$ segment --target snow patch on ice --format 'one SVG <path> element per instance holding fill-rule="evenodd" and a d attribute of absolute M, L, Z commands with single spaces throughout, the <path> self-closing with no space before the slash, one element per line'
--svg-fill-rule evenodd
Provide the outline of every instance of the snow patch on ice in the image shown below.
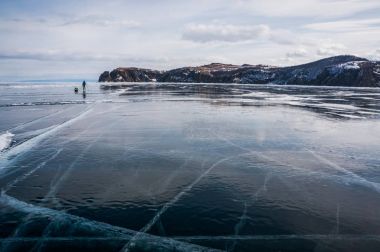
<path fill-rule="evenodd" d="M 1 151 L 9 147 L 12 141 L 13 136 L 15 135 L 8 131 L 7 132 L 1 135 L 0 136 L 0 151 Z"/>

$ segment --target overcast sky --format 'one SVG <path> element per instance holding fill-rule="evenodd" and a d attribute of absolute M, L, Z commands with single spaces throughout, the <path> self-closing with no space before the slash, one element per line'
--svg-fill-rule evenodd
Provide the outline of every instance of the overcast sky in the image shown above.
<path fill-rule="evenodd" d="M 120 66 L 135 66 L 160 69 L 168 69 L 183 66 L 205 64 L 215 62 L 243 64 L 294 65 L 334 55 L 351 54 L 380 60 L 380 0 L 198 0 L 136 0 L 132 1 L 122 0 L 83 1 L 75 0 L 0 0 L 0 80 L 84 78 L 96 79 L 101 72 Z"/>

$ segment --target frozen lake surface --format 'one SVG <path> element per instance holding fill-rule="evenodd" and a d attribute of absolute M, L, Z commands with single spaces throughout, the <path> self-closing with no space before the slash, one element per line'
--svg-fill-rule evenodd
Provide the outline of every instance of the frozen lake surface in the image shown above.
<path fill-rule="evenodd" d="M 86 96 L 73 93 L 75 83 L 1 83 L 0 88 L 0 251 L 303 251 L 380 251 L 380 89 L 274 86 L 194 84 L 115 84 L 103 86 L 89 82 Z"/>

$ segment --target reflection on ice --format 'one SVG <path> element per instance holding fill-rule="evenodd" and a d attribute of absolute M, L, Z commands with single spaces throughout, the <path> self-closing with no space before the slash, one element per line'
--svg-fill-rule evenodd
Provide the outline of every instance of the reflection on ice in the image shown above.
<path fill-rule="evenodd" d="M 34 146 L 38 144 L 43 140 L 48 137 L 53 135 L 61 129 L 65 127 L 67 127 L 86 116 L 92 110 L 88 110 L 67 121 L 63 122 L 63 123 L 44 132 L 31 139 L 12 148 L 8 151 L 2 154 L 0 154 L 0 169 L 2 169 L 6 168 L 9 164 L 10 163 L 16 161 L 20 156 L 23 153 L 27 151 Z M 2 171 L 0 170 L 0 175 Z"/>
<path fill-rule="evenodd" d="M 32 205 L 18 200 L 3 193 L 0 197 L 0 204 L 4 206 L 8 206 L 23 212 L 40 216 L 47 216 L 56 219 L 65 221 L 71 224 L 67 226 L 71 229 L 81 229 L 86 230 L 89 239 L 91 240 L 95 233 L 105 237 L 122 238 L 121 241 L 128 240 L 137 232 L 134 231 L 100 222 L 90 220 L 80 217 L 68 214 L 64 212 Z M 145 247 L 152 248 L 160 250 L 169 251 L 174 249 L 176 251 L 216 251 L 218 250 L 203 248 L 199 246 L 180 242 L 167 238 L 163 238 L 152 236 L 144 233 L 141 237 L 142 242 L 140 241 L 134 244 L 136 250 L 145 250 Z M 17 237 L 12 238 L 1 241 L 0 239 L 2 251 L 5 251 L 12 246 L 12 242 L 16 242 L 18 241 Z M 76 240 L 75 236 L 67 239 L 71 240 Z M 43 238 L 48 241 L 50 238 Z M 70 233 L 75 234 L 75 232 L 70 231 Z M 37 240 L 38 243 L 41 240 Z M 81 239 L 86 239 L 86 237 Z"/>
<path fill-rule="evenodd" d="M 34 168 L 21 176 L 17 177 L 17 178 L 10 182 L 5 186 L 2 189 L 1 193 L 5 193 L 10 190 L 13 186 L 20 182 L 24 180 L 34 173 L 38 170 L 42 168 L 50 161 L 54 159 L 61 153 L 63 149 L 60 149 L 57 151 L 47 159 L 44 160 L 46 161 L 43 161 Z M 46 156 L 45 158 L 47 158 Z"/>
<path fill-rule="evenodd" d="M 233 155 L 233 157 L 229 157 L 225 158 L 219 160 L 213 164 L 208 168 L 197 178 L 190 184 L 186 187 L 173 198 L 165 204 L 164 205 L 147 224 L 140 230 L 138 234 L 131 239 L 123 248 L 122 251 L 129 251 L 130 247 L 137 241 L 135 240 L 139 240 L 141 235 L 142 235 L 149 231 L 152 227 L 154 225 L 159 221 L 162 214 L 166 212 L 168 208 L 175 204 L 184 195 L 188 192 L 197 184 L 202 180 L 202 178 L 206 176 L 209 172 L 220 164 L 234 157 Z"/>
<path fill-rule="evenodd" d="M 90 86 L 86 98 L 94 100 L 91 104 L 57 104 L 56 97 L 62 102 L 77 100 L 71 89 L 68 95 L 62 87 L 46 91 L 46 105 L 40 105 L 41 88 L 14 88 L 7 86 L 7 100 L 0 97 L 1 104 L 30 102 L 35 106 L 0 106 L 0 117 L 9 119 L 0 122 L 1 134 L 13 133 L 11 146 L 1 152 L 0 241 L 1 251 L 29 250 L 40 251 L 205 251 L 211 250 L 236 251 L 346 251 L 353 248 L 358 251 L 377 251 L 380 246 L 380 200 L 380 162 L 378 155 L 380 148 L 379 91 L 366 89 L 307 88 L 274 86 L 191 84 L 124 84 L 116 90 Z M 19 90 L 30 92 L 31 102 L 21 96 Z"/>
<path fill-rule="evenodd" d="M 105 89 L 117 89 L 120 95 L 136 96 L 165 94 L 177 96 L 196 96 L 211 99 L 214 103 L 229 105 L 260 106 L 272 106 L 281 105 L 299 107 L 315 111 L 321 113 L 326 116 L 332 116 L 338 118 L 358 119 L 371 117 L 376 118 L 379 116 L 379 108 L 380 93 L 378 89 L 350 88 L 338 88 L 339 91 L 335 91 L 334 88 L 328 87 L 277 86 L 263 85 L 209 84 L 176 84 L 160 83 L 155 85 L 149 84 L 124 84 L 101 85 Z M 371 107 L 375 108 L 376 113 L 371 112 Z M 378 101 L 374 104 L 370 101 Z"/>

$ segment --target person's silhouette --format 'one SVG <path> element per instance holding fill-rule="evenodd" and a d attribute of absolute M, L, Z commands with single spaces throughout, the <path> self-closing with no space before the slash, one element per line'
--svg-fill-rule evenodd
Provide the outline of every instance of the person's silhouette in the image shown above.
<path fill-rule="evenodd" d="M 83 91 L 87 90 L 86 89 L 86 81 L 83 81 L 82 84 Z"/>

